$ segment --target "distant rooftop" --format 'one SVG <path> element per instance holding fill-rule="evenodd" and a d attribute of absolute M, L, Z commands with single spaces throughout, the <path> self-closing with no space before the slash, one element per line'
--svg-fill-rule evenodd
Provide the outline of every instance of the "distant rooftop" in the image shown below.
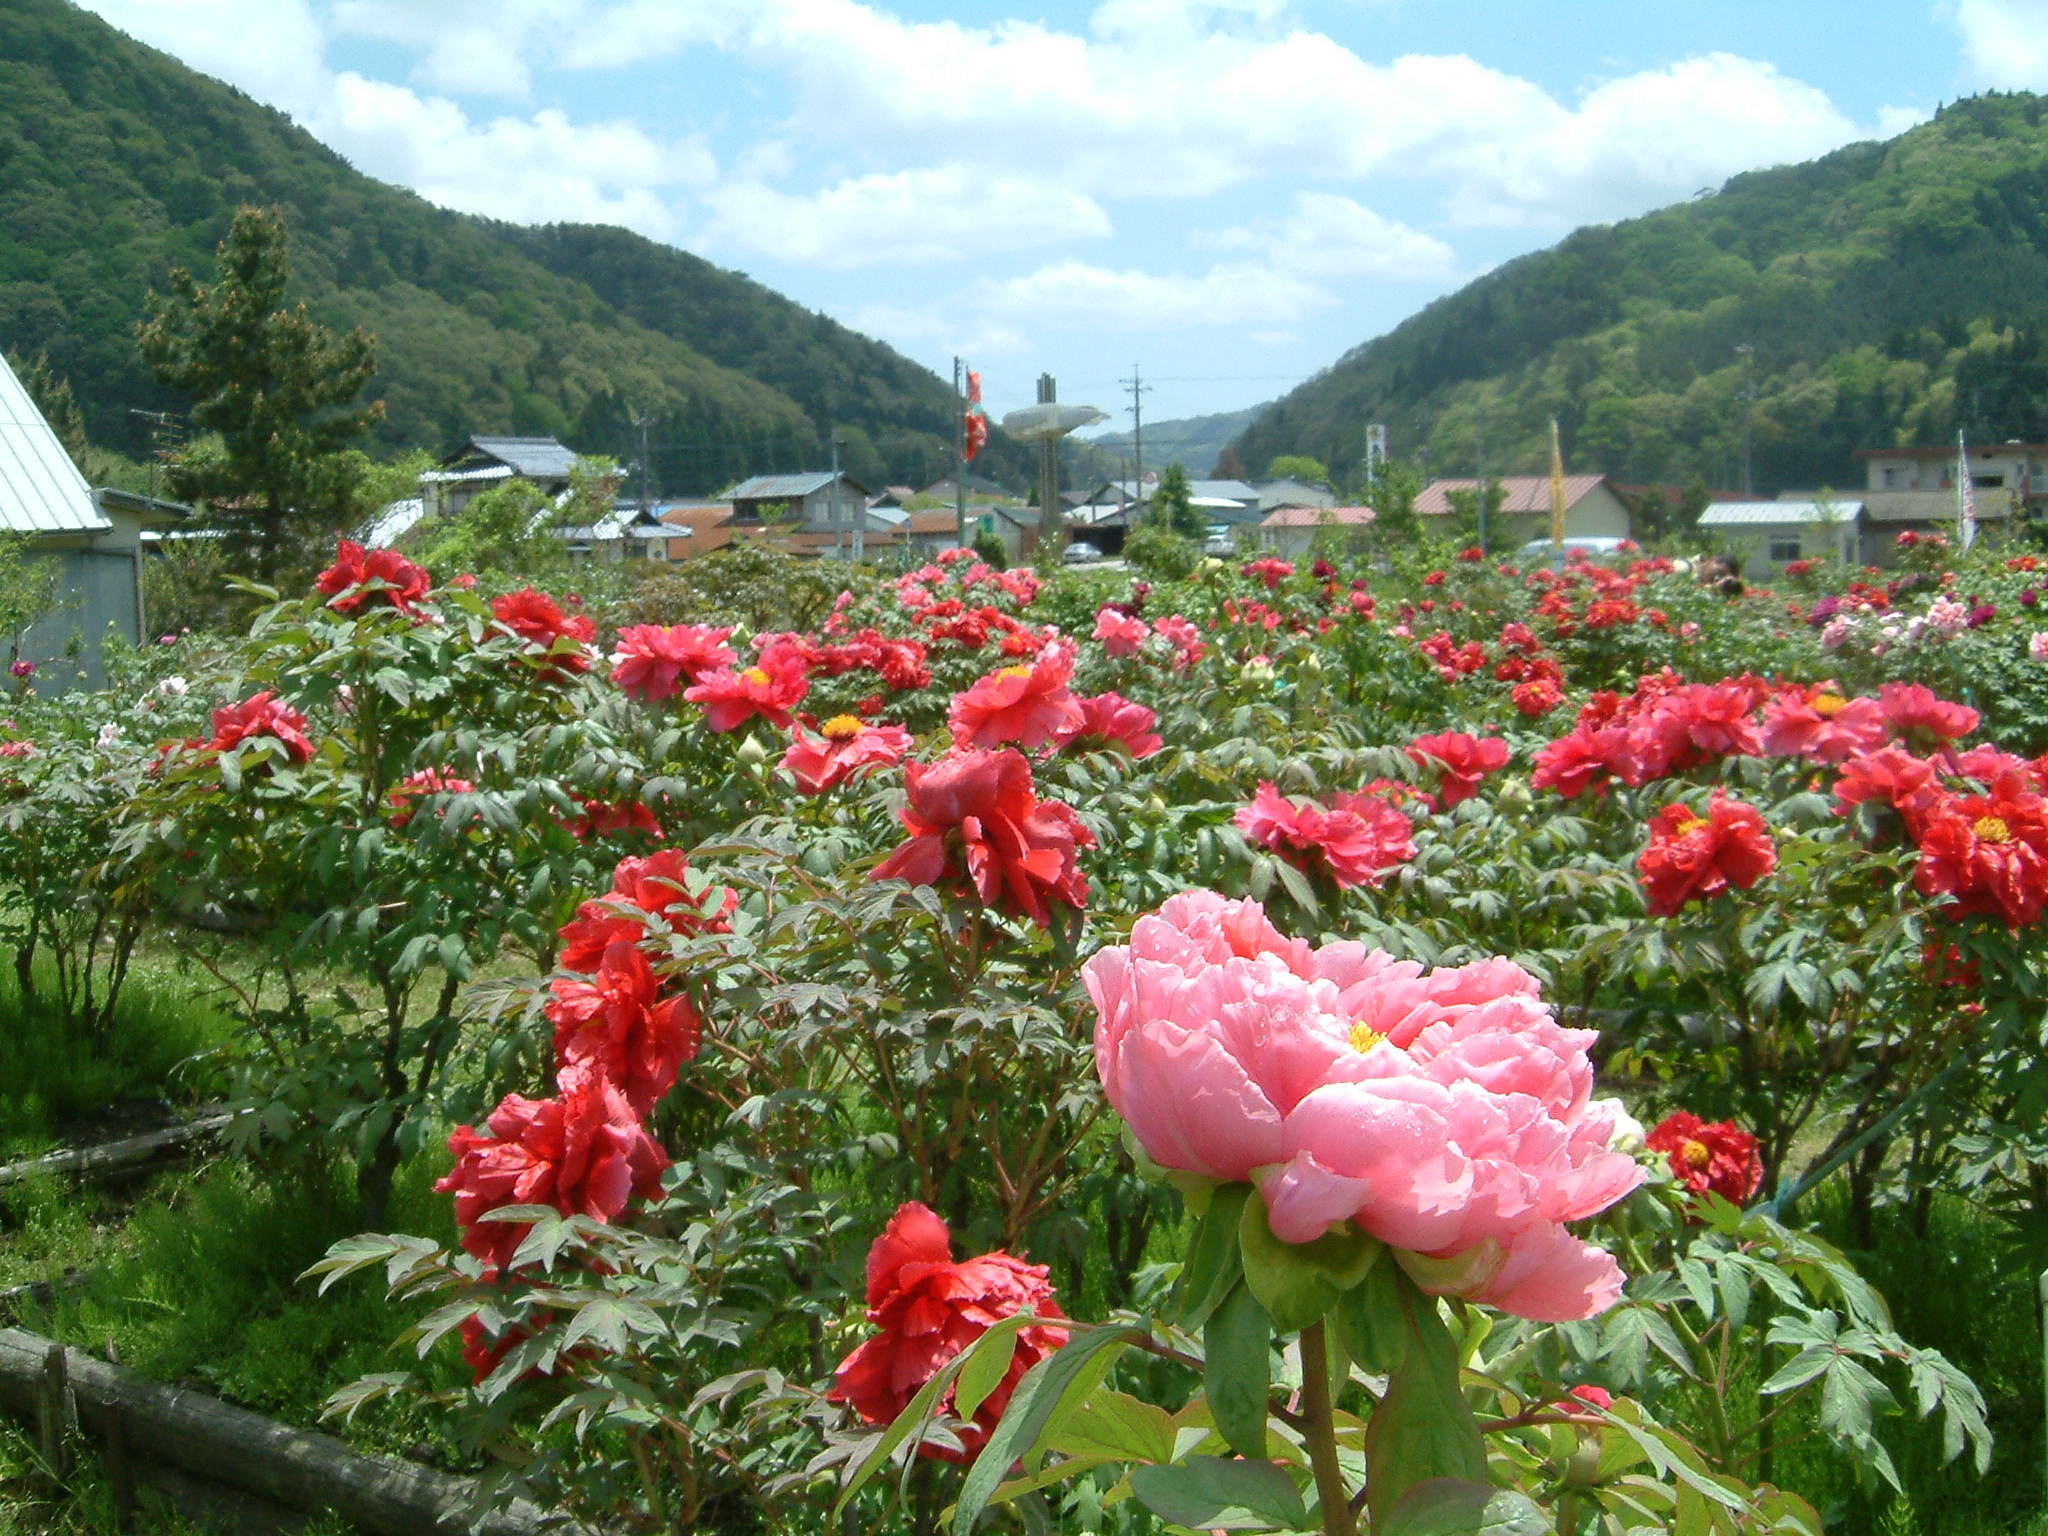
<path fill-rule="evenodd" d="M 552 437 L 522 437 L 472 436 L 462 448 L 443 461 L 444 468 L 482 468 L 477 460 L 490 460 L 507 466 L 518 476 L 535 481 L 568 480 L 578 454 Z"/>
<path fill-rule="evenodd" d="M 1549 477 L 1541 475 L 1488 477 L 1501 487 L 1504 498 L 1499 510 L 1504 513 L 1547 513 L 1551 510 Z M 1416 498 L 1413 509 L 1419 516 L 1446 515 L 1454 511 L 1449 499 L 1451 492 L 1474 492 L 1478 482 L 1470 478 L 1433 480 Z M 1571 475 L 1564 478 L 1566 506 L 1573 506 L 1603 483 L 1605 477 L 1600 475 Z"/>
<path fill-rule="evenodd" d="M 0 530 L 22 533 L 103 533 L 112 527 L 96 503 L 88 484 L 1 355 L 0 358 Z"/>

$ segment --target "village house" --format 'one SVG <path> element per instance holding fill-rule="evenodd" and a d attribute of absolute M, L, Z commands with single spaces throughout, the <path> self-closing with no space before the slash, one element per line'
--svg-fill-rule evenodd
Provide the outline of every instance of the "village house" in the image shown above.
<path fill-rule="evenodd" d="M 1297 561 L 1310 555 L 1319 539 L 1333 540 L 1348 552 L 1355 552 L 1362 544 L 1377 515 L 1370 506 L 1286 506 L 1269 513 L 1256 527 L 1255 541 L 1263 551 L 1284 559 Z"/>
<path fill-rule="evenodd" d="M 1704 508 L 1695 526 L 1710 538 L 1715 548 L 1736 562 L 1743 577 L 1756 581 L 1773 581 L 1789 561 L 1830 557 L 1853 565 L 1865 563 L 1866 523 L 1863 501 L 1828 497 L 1785 498 L 1773 501 L 1717 501 Z"/>
<path fill-rule="evenodd" d="M 0 533 L 23 536 L 30 558 L 46 558 L 56 565 L 56 606 L 18 635 L 0 635 L 6 661 L 21 659 L 37 667 L 37 687 L 53 690 L 79 683 L 98 687 L 104 680 L 99 644 L 110 626 L 130 643 L 139 643 L 148 632 L 142 575 L 148 537 L 178 525 L 190 512 L 181 505 L 113 488 L 92 489 L 4 359 L 0 355 Z"/>
<path fill-rule="evenodd" d="M 427 515 L 456 515 L 479 493 L 516 478 L 532 483 L 552 500 L 569 490 L 578 455 L 554 438 L 473 436 L 458 450 L 444 458 L 438 468 L 421 476 Z"/>
<path fill-rule="evenodd" d="M 1866 465 L 1864 563 L 1889 563 L 1900 531 L 1954 530 L 1959 515 L 1958 456 L 1954 446 L 1863 449 L 1856 454 Z M 2048 444 L 2010 441 L 2000 444 L 1970 447 L 1967 454 L 1976 515 L 1981 525 L 1997 528 L 2029 515 L 2048 498 Z"/>
<path fill-rule="evenodd" d="M 1552 510 L 1549 476 L 1537 475 L 1489 477 L 1501 489 L 1502 499 L 1487 530 L 1490 547 L 1511 549 L 1550 534 Z M 1565 537 L 1632 537 L 1632 521 L 1628 505 L 1605 475 L 1574 475 L 1565 477 Z M 1475 493 L 1478 482 L 1470 478 L 1433 479 L 1416 498 L 1413 510 L 1426 524 L 1433 519 L 1449 519 L 1454 513 L 1452 493 Z"/>

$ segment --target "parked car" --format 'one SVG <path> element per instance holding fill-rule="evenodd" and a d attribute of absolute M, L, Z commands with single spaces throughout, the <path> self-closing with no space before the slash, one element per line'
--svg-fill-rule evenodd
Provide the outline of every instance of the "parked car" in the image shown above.
<path fill-rule="evenodd" d="M 1092 544 L 1082 541 L 1076 541 L 1068 544 L 1062 554 L 1063 562 L 1069 564 L 1090 563 L 1104 558 L 1103 552 Z"/>

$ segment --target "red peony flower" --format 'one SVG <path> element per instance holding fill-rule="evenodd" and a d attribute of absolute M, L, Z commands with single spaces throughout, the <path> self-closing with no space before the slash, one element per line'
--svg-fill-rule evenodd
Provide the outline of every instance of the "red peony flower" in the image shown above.
<path fill-rule="evenodd" d="M 1717 788 L 1705 818 L 1680 802 L 1668 805 L 1650 817 L 1650 842 L 1636 863 L 1650 915 L 1671 917 L 1692 899 L 1708 899 L 1731 889 L 1748 889 L 1776 866 L 1776 851 L 1761 813 L 1745 803 L 1730 800 Z"/>
<path fill-rule="evenodd" d="M 253 739 L 268 738 L 280 743 L 290 763 L 302 764 L 310 760 L 314 750 L 306 731 L 307 721 L 304 715 L 266 689 L 238 704 L 215 709 L 212 714 L 213 737 L 203 745 L 211 750 L 225 752 Z"/>
<path fill-rule="evenodd" d="M 1709 1123 L 1688 1112 L 1678 1111 L 1669 1116 L 1645 1136 L 1646 1148 L 1665 1155 L 1676 1178 L 1694 1193 L 1712 1192 L 1740 1207 L 1760 1189 L 1764 1174 L 1756 1138 L 1730 1121 Z"/>
<path fill-rule="evenodd" d="M 953 698 L 948 719 L 957 749 L 992 748 L 1011 742 L 1029 750 L 1057 740 L 1079 722 L 1080 709 L 1069 689 L 1075 658 L 1071 645 L 1049 645 L 1031 662 L 986 675 Z"/>
<path fill-rule="evenodd" d="M 1808 688 L 1790 688 L 1770 700 L 1765 706 L 1761 740 L 1763 753 L 1774 756 L 1801 756 L 1817 762 L 1837 764 L 1882 746 L 1887 738 L 1885 715 L 1877 699 L 1847 697 L 1831 682 Z"/>
<path fill-rule="evenodd" d="M 1265 557 L 1245 563 L 1241 568 L 1241 575 L 1261 581 L 1269 591 L 1275 590 L 1282 581 L 1294 573 L 1295 568 L 1290 562 L 1274 557 Z"/>
<path fill-rule="evenodd" d="M 1999 918 L 2014 930 L 2037 921 L 2048 898 L 2048 818 L 2043 801 L 2018 773 L 2004 773 L 1995 778 L 1986 796 L 1940 797 L 1926 812 L 1918 836 L 1921 855 L 1914 882 L 1922 894 L 1952 897 L 1951 915 L 1982 914 Z"/>
<path fill-rule="evenodd" d="M 686 683 L 695 684 L 707 672 L 731 667 L 737 656 L 725 643 L 733 628 L 685 624 L 673 626 L 639 625 L 621 629 L 613 656 L 612 680 L 627 696 L 654 703 L 672 697 Z"/>
<path fill-rule="evenodd" d="M 1417 738 L 1407 749 L 1409 757 L 1423 768 L 1436 767 L 1441 773 L 1439 793 L 1442 806 L 1447 809 L 1476 794 L 1483 775 L 1504 768 L 1509 756 L 1508 744 L 1501 738 L 1479 738 L 1463 732 L 1446 732 Z"/>
<path fill-rule="evenodd" d="M 794 648 L 772 647 L 762 653 L 756 665 L 743 669 L 720 668 L 706 672 L 684 694 L 685 699 L 704 705 L 707 727 L 714 732 L 731 732 L 757 716 L 779 729 L 790 728 L 793 709 L 809 691 L 807 667 Z"/>
<path fill-rule="evenodd" d="M 1921 683 L 1889 682 L 1879 687 L 1878 700 L 1887 729 L 1910 747 L 1923 752 L 1934 751 L 1977 730 L 1980 719 L 1978 712 L 1968 706 L 1942 699 Z"/>
<path fill-rule="evenodd" d="M 1760 754 L 1763 745 L 1753 717 L 1756 703 L 1749 688 L 1737 680 L 1711 684 L 1681 685 L 1661 694 L 1630 731 L 1634 761 L 1627 779 L 1632 785 L 1682 771 L 1720 756 Z"/>
<path fill-rule="evenodd" d="M 569 976 L 553 979 L 545 1012 L 555 1027 L 554 1041 L 558 1068 L 593 1061 L 643 1118 L 677 1080 L 680 1064 L 697 1056 L 702 1020 L 686 993 L 662 998 L 651 965 L 637 947 L 638 926 L 632 936 L 609 943 L 591 978 Z"/>
<path fill-rule="evenodd" d="M 526 642 L 524 657 L 544 676 L 565 672 L 586 672 L 593 657 L 588 647 L 595 637 L 595 623 L 585 615 L 568 616 L 552 598 L 530 587 L 492 600 L 492 612 L 505 631 Z"/>
<path fill-rule="evenodd" d="M 850 1404 L 867 1424 L 891 1424 L 935 1374 L 997 1322 L 1026 1310 L 1049 1319 L 1062 1318 L 1046 1269 L 998 1251 L 958 1263 L 950 1259 L 950 1234 L 941 1217 L 912 1201 L 901 1206 L 870 1250 L 867 1265 L 867 1319 L 881 1331 L 857 1347 L 839 1365 L 828 1400 Z M 1067 1330 L 1051 1323 L 1019 1330 L 1011 1364 L 968 1423 L 955 1425 L 963 1450 L 924 1445 L 920 1454 L 957 1463 L 971 1459 L 987 1440 L 1026 1373 L 1066 1342 Z M 954 1395 L 949 1388 L 939 1405 L 950 1410 Z"/>
<path fill-rule="evenodd" d="M 1381 885 L 1385 872 L 1413 857 L 1412 823 L 1389 799 L 1375 792 L 1332 795 L 1327 805 L 1297 803 L 1281 795 L 1270 781 L 1261 781 L 1251 804 L 1237 811 L 1233 821 L 1249 842 L 1322 865 L 1340 887 Z"/>
<path fill-rule="evenodd" d="M 1933 764 L 1898 748 L 1886 747 L 1845 762 L 1833 791 L 1839 803 L 1838 812 L 1844 814 L 1855 806 L 1870 800 L 1883 800 L 1895 808 L 1916 840 L 1930 810 L 1946 796 Z"/>
<path fill-rule="evenodd" d="M 661 849 L 647 856 L 624 858 L 616 865 L 611 888 L 601 899 L 582 902 L 574 919 L 560 930 L 562 947 L 557 961 L 564 969 L 589 973 L 597 969 L 608 946 L 622 939 L 637 941 L 649 933 L 648 925 L 635 912 L 664 921 L 672 932 L 688 936 L 728 931 L 730 914 L 737 908 L 737 894 L 730 888 L 711 886 L 693 895 L 687 879 L 687 855 L 676 849 Z"/>
<path fill-rule="evenodd" d="M 1511 699 L 1519 712 L 1528 718 L 1538 718 L 1550 712 L 1563 702 L 1563 695 L 1557 684 L 1546 678 L 1539 678 L 1520 683 L 1511 692 Z"/>
<path fill-rule="evenodd" d="M 1050 927 L 1050 901 L 1078 909 L 1085 905 L 1088 884 L 1076 861 L 1076 848 L 1095 846 L 1095 838 L 1068 805 L 1036 797 L 1029 764 L 1017 751 L 968 750 L 929 764 L 905 763 L 908 799 L 899 816 L 912 835 L 873 871 L 871 879 L 901 878 L 913 884 L 938 885 Z"/>
<path fill-rule="evenodd" d="M 317 576 L 315 589 L 329 597 L 328 607 L 347 615 L 365 604 L 382 600 L 402 612 L 411 612 L 414 603 L 428 594 L 432 579 L 427 571 L 389 548 L 369 549 L 344 538 L 339 541 L 336 562 Z"/>
<path fill-rule="evenodd" d="M 1156 729 L 1156 716 L 1153 710 L 1128 700 L 1112 690 L 1100 694 L 1076 699 L 1080 718 L 1058 741 L 1062 749 L 1121 750 L 1136 760 L 1156 754 L 1164 744 Z"/>
<path fill-rule="evenodd" d="M 408 776 L 389 791 L 386 798 L 391 808 L 387 819 L 394 828 L 403 827 L 413 819 L 419 799 L 436 794 L 474 793 L 476 786 L 473 782 L 454 777 L 441 769 L 429 768 Z"/>
<path fill-rule="evenodd" d="M 661 826 L 650 809 L 640 800 L 613 803 L 595 799 L 581 801 L 583 814 L 569 823 L 569 831 L 581 841 L 624 833 L 644 834 L 659 841 L 662 834 Z"/>
<path fill-rule="evenodd" d="M 548 1205 L 565 1214 L 580 1214 L 610 1222 L 632 1198 L 655 1194 L 668 1159 L 643 1128 L 624 1096 L 593 1063 L 565 1067 L 559 1077 L 559 1097 L 537 1100 L 509 1094 L 486 1120 L 488 1136 L 464 1124 L 449 1137 L 457 1165 L 434 1188 L 454 1195 L 463 1248 L 484 1262 L 492 1276 L 508 1268 L 529 1227 L 526 1223 L 481 1221 L 484 1214 L 511 1205 Z"/>
<path fill-rule="evenodd" d="M 871 726 L 855 715 L 837 715 L 822 723 L 819 736 L 812 738 L 800 724 L 792 726 L 792 741 L 779 764 L 804 795 L 819 795 L 876 767 L 895 766 L 911 748 L 915 739 L 909 731 L 894 725 Z"/>

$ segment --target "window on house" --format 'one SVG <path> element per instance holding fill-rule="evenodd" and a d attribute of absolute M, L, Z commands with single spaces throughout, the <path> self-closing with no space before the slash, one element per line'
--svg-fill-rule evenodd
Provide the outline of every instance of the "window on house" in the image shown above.
<path fill-rule="evenodd" d="M 1980 475 L 1975 478 L 1975 485 L 1980 488 L 2002 488 L 2006 482 L 2006 478 L 2002 473 Z"/>
<path fill-rule="evenodd" d="M 1786 562 L 1800 558 L 1802 553 L 1801 541 L 1797 534 L 1775 534 L 1770 537 L 1768 547 L 1768 556 L 1774 562 Z"/>
<path fill-rule="evenodd" d="M 1885 467 L 1882 472 L 1882 485 L 1884 489 L 1900 489 L 1904 483 L 1904 470 L 1899 467 Z"/>

